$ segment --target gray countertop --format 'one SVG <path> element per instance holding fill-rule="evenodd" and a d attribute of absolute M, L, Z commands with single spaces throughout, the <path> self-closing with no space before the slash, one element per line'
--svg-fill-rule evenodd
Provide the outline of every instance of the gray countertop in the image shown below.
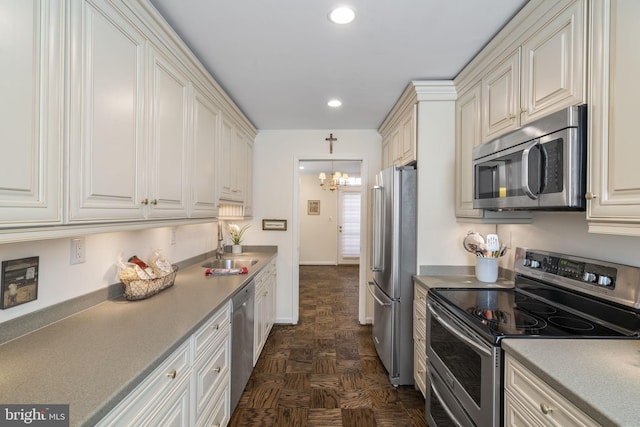
<path fill-rule="evenodd" d="M 249 268 L 249 275 L 239 275 L 207 277 L 199 262 L 178 272 L 174 286 L 148 299 L 139 301 L 109 300 L 0 346 L 0 402 L 16 404 L 70 404 L 70 425 L 93 425 L 106 414 L 194 332 L 217 310 L 276 255 L 276 247 L 269 251 L 244 253 L 236 257 L 258 259 L 258 263 Z"/>
<path fill-rule="evenodd" d="M 502 344 L 503 349 L 514 356 L 537 375 L 597 422 L 605 426 L 632 426 L 636 427 L 640 425 L 640 340 L 590 339 L 503 339 Z"/>
<path fill-rule="evenodd" d="M 482 282 L 476 279 L 475 275 L 471 274 L 456 274 L 454 275 L 417 275 L 413 277 L 414 282 L 418 283 L 427 288 L 512 288 L 514 284 L 513 280 L 509 280 L 504 278 L 500 278 L 494 283 Z"/>

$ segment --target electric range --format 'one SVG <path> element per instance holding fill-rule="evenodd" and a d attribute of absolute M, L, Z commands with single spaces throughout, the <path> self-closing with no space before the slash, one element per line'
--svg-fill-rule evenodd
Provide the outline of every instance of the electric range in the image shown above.
<path fill-rule="evenodd" d="M 514 263 L 514 289 L 442 288 L 430 289 L 427 300 L 427 370 L 429 382 L 427 397 L 427 413 L 429 425 L 438 426 L 454 424 L 465 426 L 500 426 L 502 419 L 501 399 L 502 389 L 502 353 L 500 342 L 503 338 L 612 339 L 640 339 L 640 268 L 545 251 L 517 248 Z"/>

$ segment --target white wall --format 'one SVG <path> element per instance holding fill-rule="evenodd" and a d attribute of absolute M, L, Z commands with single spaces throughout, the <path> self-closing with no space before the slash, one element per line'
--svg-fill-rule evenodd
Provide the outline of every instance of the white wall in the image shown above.
<path fill-rule="evenodd" d="M 338 191 L 323 190 L 320 186 L 317 175 L 300 175 L 299 182 L 299 204 L 300 233 L 299 244 L 300 248 L 299 265 L 337 265 L 337 227 L 338 223 L 337 216 Z M 320 215 L 307 215 L 307 204 L 308 200 L 320 200 Z"/>
<path fill-rule="evenodd" d="M 293 227 L 299 218 L 298 205 L 299 178 L 298 161 L 312 159 L 363 160 L 363 187 L 367 189 L 367 182 L 372 182 L 381 165 L 381 136 L 374 130 L 335 130 L 267 130 L 259 132 L 255 140 L 254 195 L 254 217 L 255 229 L 261 228 L 262 219 L 286 219 L 288 223 L 288 231 L 260 231 L 247 240 L 247 244 L 278 245 L 277 323 L 298 323 L 298 273 L 299 249 L 298 244 L 299 230 Z M 339 141 L 334 142 L 333 154 L 329 155 L 329 147 L 325 139 L 331 131 Z M 360 270 L 361 282 L 361 299 L 364 300 L 364 286 L 368 269 L 364 268 Z M 363 247 L 367 247 L 366 228 L 363 237 Z M 363 210 L 368 205 L 364 191 Z"/>
<path fill-rule="evenodd" d="M 120 252 L 127 258 L 135 254 L 145 259 L 150 253 L 152 248 L 158 248 L 173 262 L 178 262 L 203 253 L 212 250 L 217 242 L 215 238 L 216 228 L 212 223 L 176 227 L 176 244 L 171 246 L 171 228 L 161 228 L 135 231 L 85 235 L 86 253 L 86 262 L 82 264 L 70 265 L 70 239 L 57 239 L 0 245 L 0 260 L 10 260 L 39 255 L 38 299 L 34 301 L 0 311 L 0 323 L 69 299 L 83 295 L 118 282 L 116 262 Z"/>
<path fill-rule="evenodd" d="M 498 233 L 501 239 L 508 239 L 511 233 L 512 248 L 501 261 L 501 266 L 512 269 L 514 254 L 517 246 L 533 249 L 539 249 L 552 251 L 608 261 L 640 267 L 640 237 L 619 236 L 589 233 L 587 231 L 586 212 L 535 212 L 532 224 L 522 225 L 498 225 Z"/>

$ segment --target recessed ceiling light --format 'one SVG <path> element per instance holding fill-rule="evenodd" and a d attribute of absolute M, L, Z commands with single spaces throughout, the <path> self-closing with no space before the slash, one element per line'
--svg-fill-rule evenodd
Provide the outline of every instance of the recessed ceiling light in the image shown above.
<path fill-rule="evenodd" d="M 328 102 L 328 106 L 333 107 L 340 107 L 342 104 L 341 100 L 333 99 Z"/>
<path fill-rule="evenodd" d="M 355 17 L 355 13 L 353 9 L 345 6 L 341 6 L 332 10 L 329 14 L 329 19 L 333 22 L 337 24 L 347 24 L 353 21 Z"/>

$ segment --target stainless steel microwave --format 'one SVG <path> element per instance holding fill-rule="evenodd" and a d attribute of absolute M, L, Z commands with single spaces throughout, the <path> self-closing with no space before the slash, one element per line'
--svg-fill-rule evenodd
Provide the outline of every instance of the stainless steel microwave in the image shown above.
<path fill-rule="evenodd" d="M 585 210 L 586 166 L 587 147 L 586 142 L 586 104 L 567 108 L 532 122 L 515 131 L 473 148 L 473 207 L 491 210 Z"/>

